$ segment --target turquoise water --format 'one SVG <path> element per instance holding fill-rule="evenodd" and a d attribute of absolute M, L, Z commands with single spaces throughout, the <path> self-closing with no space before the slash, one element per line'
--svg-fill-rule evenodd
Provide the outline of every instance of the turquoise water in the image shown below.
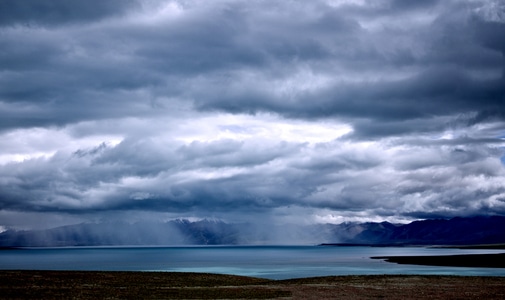
<path fill-rule="evenodd" d="M 32 270 L 96 270 L 119 271 L 159 271 L 182 272 L 204 272 L 252 276 L 273 279 L 281 279 L 305 277 L 335 275 L 388 274 L 425 274 L 486 276 L 505 276 L 505 269 L 482 268 L 443 267 L 400 265 L 369 258 L 373 256 L 421 255 L 439 255 L 485 253 L 500 253 L 504 250 L 481 250 L 435 249 L 416 247 L 386 248 L 370 247 L 332 247 L 310 246 L 204 246 L 200 247 L 83 247 L 61 248 L 38 248 L 7 250 L 0 251 L 0 269 L 7 270 L 19 269 Z"/>

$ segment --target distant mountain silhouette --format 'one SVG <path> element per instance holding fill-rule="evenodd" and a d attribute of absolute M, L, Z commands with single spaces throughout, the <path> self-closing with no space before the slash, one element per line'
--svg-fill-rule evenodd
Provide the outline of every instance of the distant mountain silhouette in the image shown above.
<path fill-rule="evenodd" d="M 505 243 L 505 216 L 480 216 L 476 217 L 416 221 L 409 224 L 375 223 L 355 223 L 303 225 L 273 225 L 263 226 L 246 223 L 231 224 L 220 221 L 206 220 L 193 222 L 186 220 L 177 220 L 166 222 L 141 222 L 132 224 L 123 222 L 99 223 L 86 223 L 43 230 L 16 231 L 10 230 L 0 233 L 0 247 L 43 247 L 76 246 L 145 245 L 229 245 L 252 244 L 344 244 L 389 245 L 460 245 Z"/>
<path fill-rule="evenodd" d="M 407 224 L 392 224 L 387 222 L 377 223 L 350 224 L 345 230 L 349 231 L 353 226 L 355 232 L 360 232 L 353 236 L 350 236 L 346 239 L 339 239 L 340 243 L 398 245 L 454 245 L 487 244 L 505 243 L 505 217 L 501 216 L 479 216 L 464 218 L 458 217 L 450 219 L 437 219 L 417 221 Z"/>

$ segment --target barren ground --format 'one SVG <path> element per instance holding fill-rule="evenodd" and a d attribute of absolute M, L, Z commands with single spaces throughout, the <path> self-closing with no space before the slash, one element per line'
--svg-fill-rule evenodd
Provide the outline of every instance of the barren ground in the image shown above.
<path fill-rule="evenodd" d="M 76 271 L 0 271 L 0 298 L 5 299 L 152 299 L 380 299 L 505 299 L 505 277 L 417 276 L 342 276 L 320 277 L 277 281 L 238 276 L 197 273 L 139 272 L 98 272 Z"/>

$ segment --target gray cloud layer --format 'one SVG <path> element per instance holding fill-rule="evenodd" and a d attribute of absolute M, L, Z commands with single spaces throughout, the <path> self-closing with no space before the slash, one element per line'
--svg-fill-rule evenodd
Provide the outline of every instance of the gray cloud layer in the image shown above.
<path fill-rule="evenodd" d="M 400 219 L 479 214 L 505 214 L 505 171 L 503 162 L 505 130 L 505 6 L 499 1 L 201 1 L 101 1 L 90 6 L 89 1 L 42 0 L 0 2 L 0 139 L 0 210 L 4 226 L 24 226 L 24 221 L 10 217 L 22 213 L 35 213 L 48 222 L 62 216 L 87 219 L 132 216 L 132 211 L 164 218 L 187 217 L 214 217 L 229 220 L 268 218 L 290 221 L 327 222 L 360 219 Z"/>

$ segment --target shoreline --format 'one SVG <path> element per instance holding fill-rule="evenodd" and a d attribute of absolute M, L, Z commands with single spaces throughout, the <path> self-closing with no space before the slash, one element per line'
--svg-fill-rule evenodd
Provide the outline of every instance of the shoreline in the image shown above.
<path fill-rule="evenodd" d="M 241 276 L 200 273 L 151 272 L 96 271 L 0 271 L 0 292 L 2 299 L 25 299 L 42 298 L 46 299 L 67 298 L 94 299 L 98 298 L 189 299 L 327 299 L 335 298 L 342 299 L 370 299 L 374 298 L 397 299 L 439 299 L 470 298 L 503 299 L 505 292 L 505 277 L 469 276 L 411 275 L 356 275 L 316 277 L 282 280 L 273 280 Z"/>
<path fill-rule="evenodd" d="M 502 243 L 498 244 L 473 244 L 451 245 L 443 245 L 421 244 L 395 243 L 374 244 L 364 243 L 322 243 L 317 246 L 330 247 L 376 247 L 380 248 L 397 247 L 418 247 L 448 249 L 472 249 L 477 250 L 481 249 L 483 250 L 490 249 L 505 250 L 505 244 Z"/>
<path fill-rule="evenodd" d="M 487 268 L 505 268 L 505 253 L 499 253 L 497 254 L 469 254 L 426 256 L 375 256 L 370 259 L 382 259 L 387 262 L 400 264 L 421 265 L 452 267 L 464 267 Z"/>

